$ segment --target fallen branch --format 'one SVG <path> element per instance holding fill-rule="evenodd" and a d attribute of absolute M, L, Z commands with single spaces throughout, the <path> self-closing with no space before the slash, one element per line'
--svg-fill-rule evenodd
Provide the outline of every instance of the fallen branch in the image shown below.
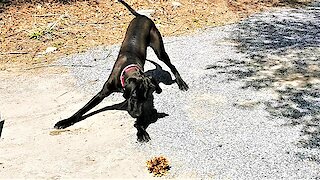
<path fill-rule="evenodd" d="M 32 15 L 35 17 L 46 17 L 57 16 L 61 16 L 61 14 L 43 14 L 41 15 Z"/>
<path fill-rule="evenodd" d="M 23 69 L 25 70 L 29 70 L 42 68 L 49 67 L 87 67 L 85 68 L 90 67 L 94 67 L 90 65 L 79 65 L 75 64 L 67 65 L 60 64 L 62 65 L 56 64 L 52 64 L 50 65 L 45 65 L 37 66 Z"/>
<path fill-rule="evenodd" d="M 18 54 L 29 54 L 29 52 L 6 52 L 4 53 L 0 53 L 0 55 L 4 55 L 13 54 L 11 55 Z"/>
<path fill-rule="evenodd" d="M 91 23 L 86 23 L 90 25 L 104 24 L 108 24 L 110 22 L 93 22 Z"/>

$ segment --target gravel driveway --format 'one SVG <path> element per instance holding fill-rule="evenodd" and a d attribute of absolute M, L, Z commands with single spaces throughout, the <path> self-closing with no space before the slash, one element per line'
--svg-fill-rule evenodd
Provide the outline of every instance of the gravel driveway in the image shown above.
<path fill-rule="evenodd" d="M 308 7 L 300 9 L 282 9 L 254 15 L 237 24 L 208 29 L 192 35 L 172 38 L 164 38 L 166 49 L 172 61 L 190 88 L 186 93 L 179 90 L 176 84 L 168 85 L 161 83 L 163 90 L 162 94 L 155 96 L 154 104 L 158 112 L 165 113 L 169 115 L 150 125 L 147 130 L 151 137 L 152 141 L 142 144 L 136 142 L 136 135 L 131 133 L 130 138 L 135 149 L 149 157 L 163 155 L 168 158 L 172 167 L 168 177 L 179 178 L 188 177 L 192 178 L 271 179 L 285 178 L 298 179 L 320 178 L 320 96 L 319 92 L 320 84 L 319 64 L 320 54 L 320 6 L 318 1 Z M 86 93 L 94 94 L 99 91 L 109 74 L 118 52 L 119 45 L 110 47 L 100 47 L 85 53 L 72 56 L 61 60 L 61 64 L 76 63 L 70 70 L 77 79 L 77 86 Z M 147 62 L 146 69 L 151 73 L 156 73 L 156 77 L 162 82 L 166 82 L 165 77 L 161 77 L 170 71 L 156 57 L 150 48 L 147 59 L 158 63 L 158 70 L 153 63 Z M 107 99 L 117 102 L 122 100 L 122 94 L 115 94 Z M 119 153 L 127 153 L 125 149 L 121 149 Z"/>

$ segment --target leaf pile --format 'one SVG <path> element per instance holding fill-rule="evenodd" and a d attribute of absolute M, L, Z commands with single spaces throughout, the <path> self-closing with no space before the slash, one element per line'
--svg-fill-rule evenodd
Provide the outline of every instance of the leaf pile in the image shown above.
<path fill-rule="evenodd" d="M 168 171 L 170 168 L 168 160 L 165 157 L 161 156 L 159 157 L 155 157 L 152 159 L 147 161 L 147 167 L 150 173 L 153 173 L 154 176 L 160 177 L 166 175 Z"/>

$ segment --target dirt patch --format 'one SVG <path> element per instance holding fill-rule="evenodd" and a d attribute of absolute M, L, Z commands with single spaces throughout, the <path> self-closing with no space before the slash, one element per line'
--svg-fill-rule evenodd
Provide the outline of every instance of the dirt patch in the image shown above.
<path fill-rule="evenodd" d="M 122 42 L 128 24 L 133 17 L 123 6 L 115 0 L 92 0 L 84 1 L 50 0 L 40 1 L 32 0 L 28 1 L 16 0 L 11 1 L 0 1 L 0 69 L 4 70 L 9 68 L 30 66 L 41 63 L 49 63 L 62 56 L 85 51 L 89 48 L 101 45 L 108 45 Z M 153 10 L 152 18 L 164 36 L 175 36 L 190 33 L 200 28 L 211 26 L 217 26 L 235 22 L 255 12 L 261 11 L 269 7 L 283 5 L 283 3 L 276 0 L 265 1 L 253 0 L 255 1 L 243 0 L 232 1 L 224 0 L 181 0 L 177 1 L 159 0 L 149 0 L 145 1 L 131 0 L 126 1 L 137 10 Z M 289 4 L 296 4 L 296 1 L 289 1 Z"/>
<path fill-rule="evenodd" d="M 49 135 L 54 136 L 63 134 L 67 133 L 68 134 L 75 134 L 75 135 L 86 132 L 86 131 L 90 131 L 88 129 L 80 128 L 76 129 L 75 129 L 71 131 L 72 130 L 66 129 L 55 129 L 49 132 Z"/>
<path fill-rule="evenodd" d="M 65 130 L 57 130 L 53 129 L 54 124 L 58 121 L 69 116 L 83 105 L 85 100 L 91 98 L 91 95 L 84 95 L 75 88 L 74 81 L 71 76 L 65 73 L 54 74 L 50 73 L 37 75 L 22 73 L 24 74 L 3 72 L 0 72 L 0 106 L 1 118 L 4 122 L 0 142 L 0 177 L 6 179 L 15 178 L 28 179 L 41 178 L 39 179 L 89 178 L 93 179 L 100 178 L 115 178 L 120 176 L 123 178 L 130 178 L 135 177 L 141 179 L 145 179 L 152 176 L 148 174 L 147 168 L 145 166 L 145 158 L 142 153 L 136 151 L 133 146 L 136 138 L 135 131 L 133 126 L 134 120 L 132 120 L 126 112 L 113 111 L 109 111 L 95 115 L 94 120 L 89 118 L 85 121 L 81 122 Z M 105 101 L 96 108 L 101 108 L 115 102 Z M 130 162 L 134 162 L 138 164 L 131 165 Z M 87 150 L 94 147 L 93 151 Z M 85 125 L 86 128 L 81 127 Z"/>

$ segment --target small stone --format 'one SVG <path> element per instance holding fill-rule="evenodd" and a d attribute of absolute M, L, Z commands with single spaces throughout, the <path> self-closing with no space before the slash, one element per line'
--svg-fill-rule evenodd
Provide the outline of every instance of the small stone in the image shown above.
<path fill-rule="evenodd" d="M 37 5 L 36 8 L 38 10 L 42 10 L 42 5 Z"/>
<path fill-rule="evenodd" d="M 173 8 L 177 8 L 181 6 L 182 4 L 180 2 L 174 1 L 172 3 Z"/>
<path fill-rule="evenodd" d="M 56 51 L 58 49 L 55 47 L 47 47 L 46 52 L 45 50 L 45 54 L 46 54 Z"/>
<path fill-rule="evenodd" d="M 51 53 L 57 50 L 57 48 L 55 47 L 47 47 L 45 51 L 40 52 L 36 55 L 40 56 Z"/>
<path fill-rule="evenodd" d="M 155 10 L 149 9 L 145 10 L 139 10 L 137 11 L 139 14 L 144 15 L 150 18 L 155 12 Z"/>

